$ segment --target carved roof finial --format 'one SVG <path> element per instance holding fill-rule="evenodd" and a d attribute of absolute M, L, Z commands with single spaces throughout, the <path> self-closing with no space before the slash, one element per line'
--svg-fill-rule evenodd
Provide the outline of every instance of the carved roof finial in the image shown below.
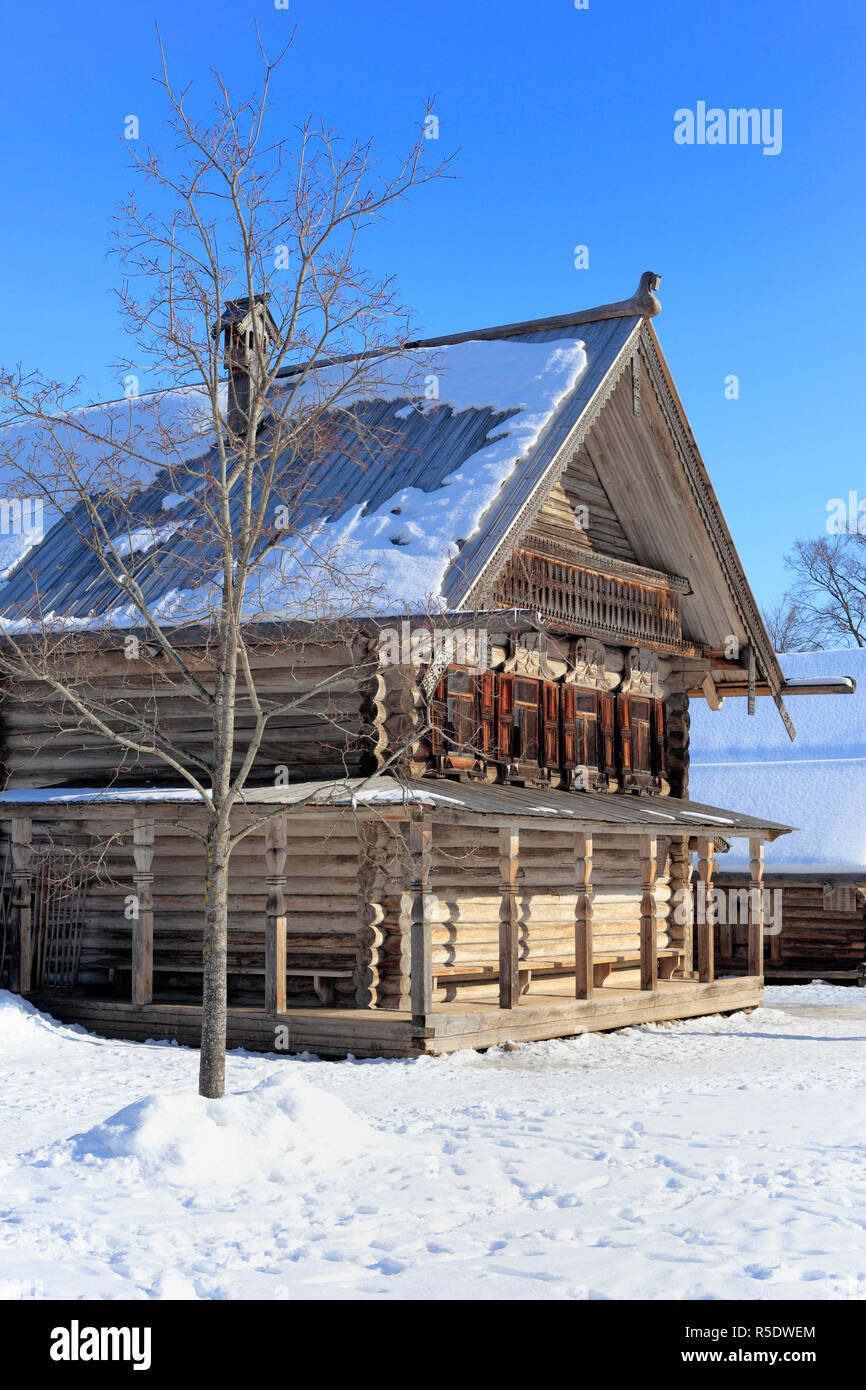
<path fill-rule="evenodd" d="M 641 277 L 638 288 L 633 298 L 636 310 L 648 318 L 660 313 L 661 305 L 654 292 L 659 286 L 661 277 L 655 272 L 645 271 Z"/>

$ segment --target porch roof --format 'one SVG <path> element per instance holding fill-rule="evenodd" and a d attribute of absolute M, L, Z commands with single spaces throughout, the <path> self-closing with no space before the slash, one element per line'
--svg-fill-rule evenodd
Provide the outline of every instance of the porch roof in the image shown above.
<path fill-rule="evenodd" d="M 564 820 L 582 829 L 635 834 L 684 834 L 726 837 L 758 835 L 771 840 L 790 831 L 792 827 L 740 812 L 671 797 L 559 791 L 467 782 L 451 782 L 444 779 L 402 782 L 386 775 L 321 782 L 304 782 L 287 786 L 246 788 L 239 806 L 262 811 L 278 806 L 312 812 L 340 809 L 379 815 L 390 813 L 404 814 L 411 808 L 428 808 L 440 819 L 469 824 L 511 816 L 540 824 Z M 54 817 L 100 806 L 163 807 L 168 811 L 201 805 L 199 795 L 190 787 L 145 788 L 116 786 L 109 788 L 44 788 L 8 789 L 0 794 L 0 820 L 14 815 Z"/>

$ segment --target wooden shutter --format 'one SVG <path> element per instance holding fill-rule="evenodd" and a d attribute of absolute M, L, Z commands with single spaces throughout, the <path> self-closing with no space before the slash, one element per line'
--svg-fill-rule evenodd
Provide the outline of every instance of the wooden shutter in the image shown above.
<path fill-rule="evenodd" d="M 494 757 L 496 753 L 495 686 L 495 676 L 493 672 L 487 671 L 476 678 L 477 717 L 478 721 L 478 748 L 480 753 L 488 757 Z"/>
<path fill-rule="evenodd" d="M 631 743 L 632 755 L 631 767 L 633 771 L 648 774 L 652 772 L 654 727 L 653 722 L 653 701 L 647 697 L 639 696 L 631 696 L 630 702 Z"/>
<path fill-rule="evenodd" d="M 512 761 L 514 722 L 514 679 L 512 675 L 499 674 L 496 679 L 497 689 L 496 714 L 496 750 L 498 758 L 504 761 Z"/>
<path fill-rule="evenodd" d="M 665 711 L 663 699 L 654 700 L 653 723 L 654 742 L 653 754 L 654 770 L 659 777 L 666 778 L 667 774 L 666 745 Z"/>
<path fill-rule="evenodd" d="M 430 739 L 431 750 L 434 755 L 442 754 L 445 750 L 444 732 L 447 718 L 447 672 L 439 682 L 434 692 L 430 707 L 431 720 Z"/>
<path fill-rule="evenodd" d="M 634 770 L 632 737 L 631 696 L 620 694 L 616 698 L 616 712 L 618 739 L 619 764 L 623 775 L 631 774 Z"/>
<path fill-rule="evenodd" d="M 475 678 L 467 671 L 457 668 L 449 671 L 447 677 L 447 727 L 450 738 L 450 748 L 453 753 L 466 757 L 473 751 L 476 737 L 475 699 L 476 693 Z"/>
<path fill-rule="evenodd" d="M 560 719 L 559 715 L 560 699 L 560 687 L 554 682 L 544 681 L 541 688 L 542 731 L 541 756 L 540 760 L 546 768 L 553 770 L 560 768 Z"/>
<path fill-rule="evenodd" d="M 617 771 L 616 740 L 615 735 L 615 703 L 613 694 L 605 692 L 598 695 L 598 755 L 600 772 L 615 778 Z"/>
<path fill-rule="evenodd" d="M 565 769 L 573 769 L 580 760 L 578 753 L 576 733 L 576 697 L 575 687 L 568 685 L 564 685 L 561 690 L 562 746 L 562 764 Z"/>

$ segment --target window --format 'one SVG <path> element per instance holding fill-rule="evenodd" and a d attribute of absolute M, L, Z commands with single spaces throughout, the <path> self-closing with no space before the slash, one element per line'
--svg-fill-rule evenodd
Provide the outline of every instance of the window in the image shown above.
<path fill-rule="evenodd" d="M 664 777 L 666 772 L 664 709 L 663 700 L 624 694 L 617 696 L 617 718 L 619 733 L 621 767 L 625 786 L 646 785 L 654 779 Z"/>
<path fill-rule="evenodd" d="M 512 756 L 514 761 L 537 763 L 539 754 L 539 682 L 527 680 L 516 680 L 514 691 L 514 703 Z"/>
<path fill-rule="evenodd" d="M 472 771 L 473 775 L 498 772 L 520 780 L 524 778 L 570 787 L 574 768 L 586 767 L 598 773 L 592 784 L 602 787 L 614 781 L 627 790 L 655 787 L 666 774 L 664 705 L 663 700 L 630 694 L 617 694 L 527 678 L 511 673 L 486 672 L 479 674 L 452 668 L 441 679 L 431 704 L 430 751 L 439 770 Z"/>
<path fill-rule="evenodd" d="M 471 750 L 475 744 L 477 725 L 475 710 L 476 696 L 474 680 L 471 674 L 465 671 L 450 671 L 447 678 L 445 725 L 446 742 L 456 751 Z"/>

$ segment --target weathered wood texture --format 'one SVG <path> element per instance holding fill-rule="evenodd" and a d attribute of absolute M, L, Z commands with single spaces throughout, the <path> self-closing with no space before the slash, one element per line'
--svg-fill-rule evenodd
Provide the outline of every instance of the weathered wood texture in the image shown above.
<path fill-rule="evenodd" d="M 801 978 L 836 972 L 855 978 L 863 973 L 866 962 L 866 876 L 861 886 L 854 881 L 832 885 L 834 892 L 825 891 L 825 878 L 802 875 L 790 876 L 765 873 L 763 880 L 764 894 L 771 893 L 770 908 L 781 907 L 781 930 L 776 932 L 770 915 L 765 920 L 763 968 L 765 979 Z M 748 968 L 748 924 L 741 920 L 732 924 L 726 939 L 717 942 L 716 963 L 719 972 Z M 717 878 L 717 887 L 725 893 L 728 903 L 733 892 L 744 894 L 750 889 L 750 875 L 726 873 Z"/>
<path fill-rule="evenodd" d="M 230 1009 L 228 1019 L 228 1046 L 261 1051 L 314 1052 L 321 1056 L 400 1057 L 447 1053 L 462 1048 L 487 1048 L 508 1040 L 523 1041 L 559 1037 L 749 1008 L 761 1003 L 762 987 L 755 977 L 743 977 L 702 985 L 688 981 L 663 981 L 652 995 L 633 988 L 605 990 L 590 1001 L 569 999 L 570 981 L 562 982 L 563 995 L 546 994 L 536 1002 L 522 998 L 517 1010 L 501 1010 L 495 1000 L 464 1008 L 458 1005 L 435 1006 L 425 1028 L 415 1028 L 409 1014 L 378 1010 L 332 1009 L 290 1011 L 278 1020 L 259 1009 Z M 174 1039 L 195 1047 L 200 1035 L 200 1009 L 194 1005 L 152 1005 L 137 1009 L 128 1002 L 41 994 L 33 998 L 36 1005 L 64 1021 L 74 1021 L 106 1037 Z"/>
<path fill-rule="evenodd" d="M 377 678 L 369 646 L 360 639 L 353 649 L 344 644 L 254 647 L 250 657 L 258 694 L 264 702 L 285 702 L 305 697 L 302 705 L 273 719 L 267 728 L 252 781 L 273 784 L 281 767 L 290 767 L 292 779 L 355 775 L 371 770 L 373 747 L 365 736 L 377 712 L 375 701 L 384 683 Z M 104 785 L 114 779 L 130 785 L 143 781 L 177 785 L 178 774 L 156 757 L 129 753 L 86 725 L 43 684 L 22 681 L 6 689 L 0 702 L 0 743 L 11 786 Z M 86 699 L 103 701 L 121 716 L 129 713 L 191 756 L 208 756 L 212 739 L 210 713 L 179 677 L 143 660 L 130 661 L 118 650 L 83 657 L 77 678 Z M 242 679 L 237 700 L 236 767 L 246 751 L 254 718 Z M 209 680 L 206 655 L 185 653 L 205 685 Z"/>
<path fill-rule="evenodd" d="M 351 815 L 311 815 L 286 816 L 285 862 L 280 845 L 268 847 L 265 827 L 244 838 L 231 857 L 229 879 L 228 985 L 232 1003 L 264 1006 L 269 958 L 273 968 L 268 1007 L 280 1011 L 281 920 L 285 919 L 286 1005 L 320 1005 L 314 974 L 329 971 L 337 1005 L 402 1010 L 409 1006 L 412 940 L 419 904 L 413 854 L 405 822 L 372 823 L 362 836 Z M 517 876 L 504 864 L 500 836 L 513 832 L 439 824 L 425 834 L 430 876 L 423 909 L 429 946 L 432 1003 L 471 994 L 485 976 L 497 979 L 504 927 L 511 961 L 516 948 L 518 977 L 529 966 L 560 962 L 567 973 L 575 972 L 575 941 L 585 900 L 573 829 L 521 830 Z M 153 850 L 141 843 L 136 864 L 133 825 L 87 813 L 68 823 L 105 847 L 103 874 L 90 884 L 81 951 L 80 982 L 114 988 L 120 997 L 130 998 L 135 974 L 142 1003 L 149 990 L 142 970 L 134 972 L 133 943 L 144 922 L 127 920 L 123 907 L 129 894 L 147 889 L 152 897 L 153 996 L 195 999 L 200 991 L 204 864 L 203 846 L 166 819 L 158 822 Z M 593 841 L 592 959 L 639 959 L 643 890 L 636 837 L 601 833 Z M 653 894 L 656 944 L 660 951 L 673 944 L 667 923 L 669 891 L 662 848 Z M 509 911 L 503 920 L 503 883 L 509 886 Z"/>
<path fill-rule="evenodd" d="M 155 826 L 152 818 L 142 815 L 134 817 L 133 832 L 134 885 L 132 928 L 132 999 L 134 1004 L 141 1005 L 151 1003 L 153 996 L 153 860 L 155 836 Z"/>
<path fill-rule="evenodd" d="M 698 978 L 701 983 L 712 983 L 714 976 L 714 946 L 715 916 L 712 896 L 714 860 L 714 843 L 705 837 L 699 837 L 697 842 L 698 862 L 698 876 L 702 891 L 696 898 L 696 915 L 695 930 L 697 941 L 697 960 Z"/>
<path fill-rule="evenodd" d="M 194 1000 L 200 992 L 205 865 L 202 844 L 167 822 L 159 822 L 149 868 L 141 860 L 148 847 L 138 844 L 140 866 L 136 862 L 134 825 L 83 816 L 73 824 L 91 837 L 94 846 L 102 845 L 103 868 L 89 886 L 78 976 L 83 985 L 113 985 L 121 997 L 129 998 L 134 978 L 141 979 L 140 993 L 148 993 L 144 975 L 134 970 L 134 941 L 144 942 L 149 910 L 143 893 L 150 892 L 152 902 L 153 990 L 157 998 L 171 993 Z M 354 1002 L 353 976 L 361 949 L 360 931 L 365 922 L 359 877 L 360 845 L 351 818 L 289 818 L 287 827 L 284 869 L 274 864 L 274 950 L 280 950 L 276 924 L 285 916 L 287 998 L 302 1004 L 318 1004 L 312 976 L 313 969 L 340 972 L 333 984 L 338 1002 Z M 267 962 L 268 872 L 265 826 L 245 838 L 231 855 L 229 879 L 228 986 L 232 1002 L 264 1005 Z M 125 916 L 129 895 L 138 897 L 138 919 Z M 51 829 L 70 828 L 66 822 L 57 822 Z M 280 971 L 274 955 L 275 982 Z"/>
<path fill-rule="evenodd" d="M 503 877 L 499 832 L 494 826 L 470 829 L 436 823 L 433 836 L 431 879 L 431 957 L 435 980 L 434 1002 L 457 999 L 476 990 L 477 983 L 459 977 L 486 969 L 490 974 L 499 970 L 503 900 Z M 519 868 L 514 903 L 516 919 L 509 918 L 508 941 L 516 939 L 519 970 L 544 961 L 561 961 L 574 968 L 576 915 L 580 910 L 573 829 L 521 830 L 519 842 Z M 639 959 L 643 887 L 636 838 L 613 834 L 595 834 L 592 844 L 592 932 L 594 959 L 622 955 L 633 962 Z M 394 1008 L 404 985 L 396 964 L 405 949 L 400 934 L 390 932 L 383 946 L 385 969 L 379 992 L 379 1006 Z M 656 940 L 659 951 L 673 945 L 668 926 L 669 886 L 665 870 L 658 872 L 654 888 Z M 660 849 L 660 868 L 665 861 Z"/>

